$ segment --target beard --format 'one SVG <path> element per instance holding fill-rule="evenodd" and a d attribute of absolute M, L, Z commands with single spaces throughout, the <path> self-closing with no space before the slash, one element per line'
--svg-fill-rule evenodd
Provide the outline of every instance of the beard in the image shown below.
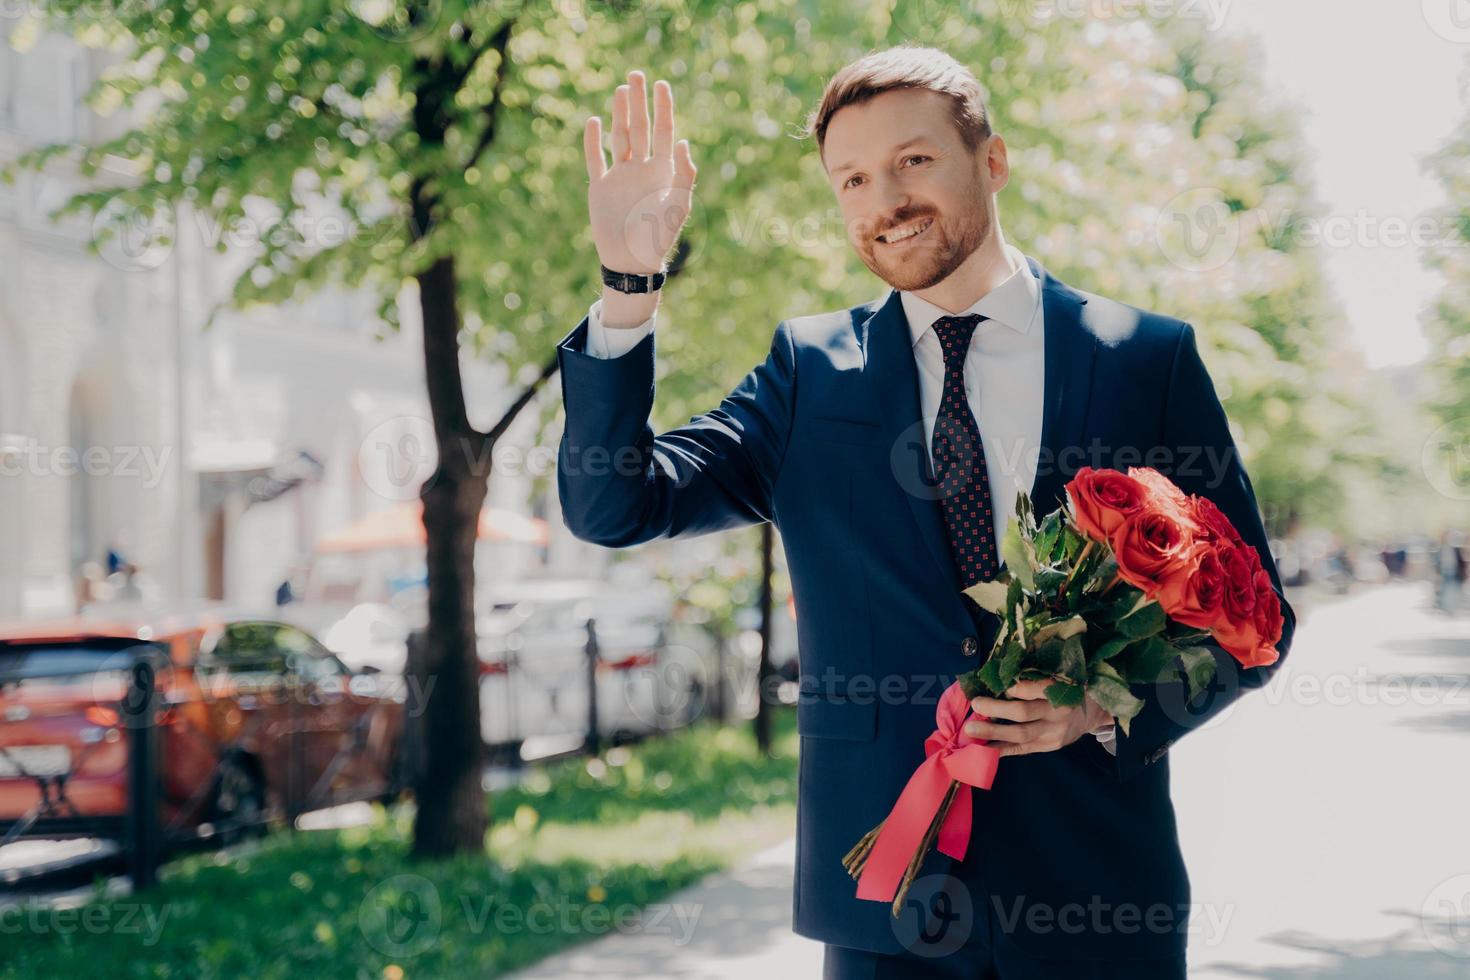
<path fill-rule="evenodd" d="M 889 227 L 900 226 L 908 222 L 932 217 L 933 223 L 923 236 L 924 241 L 899 250 L 869 237 L 857 250 L 860 258 L 871 271 L 890 286 L 901 291 L 913 292 L 934 286 L 949 276 L 988 238 L 990 223 L 989 205 L 983 194 L 976 194 L 976 206 L 948 220 L 934 211 L 911 209 L 897 214 Z"/>

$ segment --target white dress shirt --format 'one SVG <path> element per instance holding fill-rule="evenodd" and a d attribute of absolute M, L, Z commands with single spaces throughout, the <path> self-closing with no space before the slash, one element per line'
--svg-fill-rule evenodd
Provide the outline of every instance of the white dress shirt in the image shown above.
<path fill-rule="evenodd" d="M 900 299 L 910 332 L 916 364 L 926 444 L 930 445 L 942 394 L 945 368 L 941 344 L 931 324 L 946 315 L 978 314 L 987 318 L 976 326 L 963 368 L 969 405 L 979 427 L 991 493 L 997 544 L 1014 512 L 1017 490 L 1031 491 L 1040 454 L 1044 406 L 1045 328 L 1040 283 L 1019 250 L 1007 243 L 1006 252 L 1015 268 L 1009 276 L 965 310 L 952 314 L 909 291 L 900 291 Z M 609 330 L 600 323 L 601 298 L 590 306 L 585 353 L 602 359 L 621 357 L 653 330 L 656 314 L 634 328 Z M 1112 751 L 1114 733 L 1111 725 L 1094 733 Z"/>

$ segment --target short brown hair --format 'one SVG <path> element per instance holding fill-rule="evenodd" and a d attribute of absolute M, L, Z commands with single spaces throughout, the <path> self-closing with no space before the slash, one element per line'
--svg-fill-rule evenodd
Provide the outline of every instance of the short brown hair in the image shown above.
<path fill-rule="evenodd" d="M 949 97 L 953 105 L 953 121 L 967 150 L 973 153 L 982 141 L 991 135 L 990 116 L 983 89 L 971 71 L 947 53 L 936 48 L 905 44 L 868 54 L 839 70 L 827 84 L 819 106 L 809 115 L 802 137 L 815 135 L 824 164 L 824 140 L 832 117 L 843 107 L 865 102 L 887 91 L 906 88 L 932 91 Z"/>

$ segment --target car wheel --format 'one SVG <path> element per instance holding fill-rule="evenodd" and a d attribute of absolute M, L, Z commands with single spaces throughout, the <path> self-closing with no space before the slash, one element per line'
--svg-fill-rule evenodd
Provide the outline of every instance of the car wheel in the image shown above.
<path fill-rule="evenodd" d="M 209 813 L 209 819 L 224 844 L 234 843 L 250 835 L 260 835 L 264 833 L 265 802 L 262 782 L 257 772 L 240 755 L 229 755 L 222 758 L 217 768 Z"/>

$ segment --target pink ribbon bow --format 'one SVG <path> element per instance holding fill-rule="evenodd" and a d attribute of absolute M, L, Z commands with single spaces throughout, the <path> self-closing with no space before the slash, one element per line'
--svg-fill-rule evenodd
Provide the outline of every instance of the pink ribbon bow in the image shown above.
<path fill-rule="evenodd" d="M 982 740 L 966 735 L 962 729 L 969 703 L 958 681 L 947 687 L 936 708 L 936 729 L 925 740 L 926 759 L 913 773 L 882 826 L 858 880 L 857 898 L 867 900 L 892 902 L 907 867 L 954 780 L 981 789 L 991 788 L 1000 754 Z M 959 860 L 965 856 L 972 823 L 972 794 L 960 790 L 955 797 L 939 830 L 937 845 L 940 852 Z"/>

